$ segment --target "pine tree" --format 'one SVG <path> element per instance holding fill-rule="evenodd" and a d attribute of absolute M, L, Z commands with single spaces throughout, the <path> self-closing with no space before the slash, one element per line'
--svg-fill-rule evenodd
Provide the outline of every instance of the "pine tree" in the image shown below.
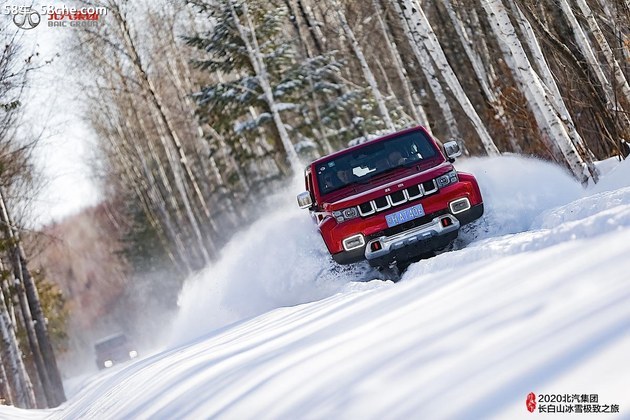
<path fill-rule="evenodd" d="M 281 157 L 275 156 L 281 168 L 285 159 L 290 161 L 295 152 L 310 157 L 314 154 L 328 153 L 349 140 L 382 128 L 384 124 L 374 117 L 375 104 L 362 89 L 349 89 L 342 80 L 340 73 L 344 63 L 337 59 L 334 51 L 308 58 L 301 58 L 296 47 L 283 31 L 287 18 L 287 6 L 257 0 L 239 3 L 228 0 L 214 2 L 195 2 L 202 14 L 214 19 L 215 25 L 205 33 L 187 38 L 188 44 L 203 51 L 205 56 L 194 64 L 212 74 L 215 82 L 205 86 L 194 95 L 199 107 L 200 117 L 231 141 L 235 154 L 244 162 L 258 154 L 281 152 Z M 273 143 L 269 149 L 262 138 L 271 138 Z M 286 130 L 290 140 L 283 139 L 282 129 Z"/>

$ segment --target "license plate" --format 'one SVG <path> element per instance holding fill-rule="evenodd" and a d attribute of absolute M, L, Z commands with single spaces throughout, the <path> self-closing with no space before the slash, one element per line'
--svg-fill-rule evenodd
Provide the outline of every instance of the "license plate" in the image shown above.
<path fill-rule="evenodd" d="M 388 227 L 393 227 L 404 223 L 421 217 L 425 215 L 424 209 L 421 204 L 419 204 L 399 211 L 392 214 L 386 215 L 386 220 Z"/>

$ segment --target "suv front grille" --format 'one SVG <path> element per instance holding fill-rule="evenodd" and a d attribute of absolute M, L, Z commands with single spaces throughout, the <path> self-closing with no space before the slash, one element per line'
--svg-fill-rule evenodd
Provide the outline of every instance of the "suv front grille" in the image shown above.
<path fill-rule="evenodd" d="M 359 213 L 362 217 L 366 217 L 393 207 L 436 193 L 439 188 L 434 178 L 417 185 L 411 186 L 402 190 L 389 194 L 361 204 L 357 206 Z"/>

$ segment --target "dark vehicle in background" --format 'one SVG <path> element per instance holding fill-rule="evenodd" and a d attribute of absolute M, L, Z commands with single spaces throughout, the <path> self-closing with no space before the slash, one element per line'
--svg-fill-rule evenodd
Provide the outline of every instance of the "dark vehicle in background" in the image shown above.
<path fill-rule="evenodd" d="M 116 364 L 122 363 L 136 358 L 138 354 L 136 349 L 128 339 L 125 334 L 120 333 L 105 338 L 95 343 L 96 362 L 99 369 L 109 368 Z"/>
<path fill-rule="evenodd" d="M 470 174 L 456 171 L 452 163 L 461 154 L 459 146 L 454 140 L 441 145 L 422 127 L 414 127 L 360 144 L 321 158 L 310 164 L 305 171 L 306 191 L 298 195 L 298 206 L 308 209 L 333 259 L 341 265 L 367 260 L 372 267 L 385 268 L 393 266 L 404 268 L 409 262 L 422 258 L 448 246 L 458 235 L 460 227 L 481 217 L 484 211 L 482 197 L 476 179 Z"/>

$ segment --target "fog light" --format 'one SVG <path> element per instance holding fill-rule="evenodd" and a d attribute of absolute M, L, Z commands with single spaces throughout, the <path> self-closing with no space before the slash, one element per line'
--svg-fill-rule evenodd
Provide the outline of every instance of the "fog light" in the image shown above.
<path fill-rule="evenodd" d="M 444 217 L 446 218 L 441 219 L 441 223 L 444 228 L 445 226 L 445 228 L 453 224 L 450 218 L 448 217 Z"/>
<path fill-rule="evenodd" d="M 132 359 L 137 357 L 138 355 L 137 351 L 133 350 L 132 349 L 129 353 L 129 358 Z"/>
<path fill-rule="evenodd" d="M 113 362 L 110 360 L 106 360 L 104 363 L 104 367 L 107 368 L 109 368 L 113 366 Z"/>
<path fill-rule="evenodd" d="M 449 203 L 449 206 L 452 214 L 455 214 L 460 213 L 467 210 L 471 208 L 470 202 L 469 202 L 468 198 L 464 197 L 453 201 Z"/>
<path fill-rule="evenodd" d="M 343 246 L 346 251 L 348 251 L 359 248 L 365 245 L 365 241 L 363 236 L 362 234 L 358 234 L 350 237 L 346 238 L 342 241 Z"/>
<path fill-rule="evenodd" d="M 373 252 L 377 251 L 381 249 L 382 249 L 381 243 L 378 241 L 374 241 L 376 242 L 372 242 L 370 247 Z"/>

